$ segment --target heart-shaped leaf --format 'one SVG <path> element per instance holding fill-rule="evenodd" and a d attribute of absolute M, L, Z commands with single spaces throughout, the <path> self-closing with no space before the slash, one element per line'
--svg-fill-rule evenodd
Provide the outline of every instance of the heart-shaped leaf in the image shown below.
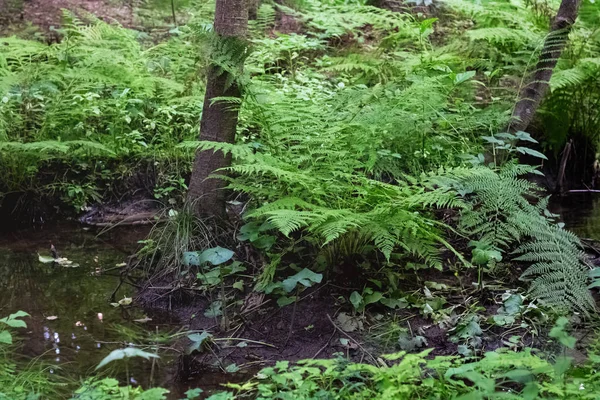
<path fill-rule="evenodd" d="M 113 351 L 101 361 L 95 369 L 97 370 L 110 363 L 116 360 L 135 357 L 141 357 L 146 359 L 155 358 L 159 358 L 159 356 L 155 354 L 143 351 L 136 348 L 130 347 L 123 349 L 118 349 Z"/>
<path fill-rule="evenodd" d="M 306 287 L 310 287 L 316 283 L 321 283 L 323 275 L 314 272 L 305 268 L 294 275 L 289 277 L 282 282 L 282 286 L 284 290 L 288 293 L 295 289 L 298 283 L 299 283 Z"/>

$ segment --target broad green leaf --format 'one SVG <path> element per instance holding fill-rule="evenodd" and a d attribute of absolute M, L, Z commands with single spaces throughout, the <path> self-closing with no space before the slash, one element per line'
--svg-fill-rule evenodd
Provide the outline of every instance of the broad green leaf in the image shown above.
<path fill-rule="evenodd" d="M 555 374 L 559 377 L 562 377 L 570 368 L 572 364 L 573 358 L 571 357 L 561 356 L 556 358 L 554 365 L 553 364 Z"/>
<path fill-rule="evenodd" d="M 427 346 L 428 344 L 426 339 L 422 336 L 418 336 L 412 337 L 407 333 L 402 333 L 398 340 L 398 344 L 401 349 L 408 352 L 412 352 L 416 349 Z"/>
<path fill-rule="evenodd" d="M 257 239 L 251 242 L 255 247 L 259 249 L 263 249 L 267 250 L 271 248 L 274 244 L 276 240 L 276 237 L 271 235 L 264 235 L 262 236 L 261 236 Z"/>
<path fill-rule="evenodd" d="M 239 371 L 240 369 L 240 367 L 235 363 L 231 363 L 233 364 L 230 364 L 225 368 L 226 372 L 230 373 L 234 373 Z"/>
<path fill-rule="evenodd" d="M 203 331 L 202 333 L 198 334 L 194 334 L 188 335 L 188 339 L 192 340 L 192 344 L 187 348 L 186 353 L 190 354 L 194 351 L 198 351 L 206 340 L 212 337 L 212 336 L 209 332 Z"/>
<path fill-rule="evenodd" d="M 213 265 L 219 265 L 224 263 L 228 261 L 233 257 L 234 253 L 233 251 L 220 247 L 211 248 L 206 250 L 199 254 L 199 264 L 209 263 Z"/>
<path fill-rule="evenodd" d="M 7 344 L 12 344 L 12 336 L 10 332 L 6 331 L 0 331 L 0 343 Z"/>
<path fill-rule="evenodd" d="M 517 147 L 516 150 L 521 153 L 523 154 L 527 154 L 532 156 L 546 160 L 548 160 L 548 158 L 542 153 L 536 150 L 530 148 L 524 147 Z"/>
<path fill-rule="evenodd" d="M 143 351 L 136 348 L 130 347 L 123 349 L 118 349 L 113 351 L 101 361 L 95 369 L 95 371 L 110 363 L 117 360 L 128 358 L 139 357 L 147 359 L 154 358 L 159 358 L 159 356 L 155 354 Z"/>
<path fill-rule="evenodd" d="M 382 298 L 380 301 L 382 304 L 390 308 L 395 309 L 395 308 L 402 309 L 406 308 L 409 304 L 407 300 L 403 298 Z"/>
<path fill-rule="evenodd" d="M 473 352 L 467 345 L 462 344 L 457 346 L 457 353 L 464 356 L 471 356 Z"/>
<path fill-rule="evenodd" d="M 182 258 L 183 258 L 183 262 L 185 266 L 200 266 L 199 257 L 198 252 L 184 252 Z"/>
<path fill-rule="evenodd" d="M 520 140 L 527 141 L 534 143 L 538 143 L 538 141 L 532 138 L 530 134 L 526 132 L 522 131 L 519 131 L 515 133 L 516 138 Z"/>
<path fill-rule="evenodd" d="M 167 399 L 166 394 L 170 393 L 170 391 L 166 389 L 162 388 L 152 388 L 146 390 L 142 393 L 136 396 L 134 400 L 165 400 Z"/>
<path fill-rule="evenodd" d="M 201 272 L 197 273 L 197 277 L 201 282 L 203 284 L 209 286 L 214 286 L 220 283 L 221 281 L 221 272 L 218 266 L 206 272 Z"/>
<path fill-rule="evenodd" d="M 600 280 L 596 280 L 592 282 L 588 287 L 588 289 L 595 288 L 595 287 L 599 287 L 600 285 Z"/>
<path fill-rule="evenodd" d="M 568 319 L 565 317 L 559 317 L 556 321 L 554 327 L 549 331 L 549 336 L 556 339 L 563 345 L 567 347 L 572 349 L 575 347 L 576 339 L 575 337 L 569 335 L 566 329 L 567 329 Z"/>
<path fill-rule="evenodd" d="M 471 318 L 469 321 L 456 328 L 456 337 L 463 339 L 468 339 L 476 337 L 482 335 L 482 330 L 479 324 L 475 318 Z"/>
<path fill-rule="evenodd" d="M 375 303 L 382 299 L 383 296 L 381 292 L 375 291 L 377 292 L 370 293 L 372 294 L 365 295 L 364 300 L 364 304 L 366 305 Z"/>
<path fill-rule="evenodd" d="M 323 275 L 314 272 L 306 268 L 294 275 L 289 277 L 282 282 L 282 286 L 284 290 L 288 293 L 295 289 L 298 283 L 299 283 L 306 287 L 310 287 L 316 283 L 321 283 Z"/>
<path fill-rule="evenodd" d="M 279 307 L 283 307 L 290 304 L 294 303 L 296 300 L 296 296 L 289 296 L 291 297 L 285 296 L 281 296 L 277 299 L 277 303 Z"/>
<path fill-rule="evenodd" d="M 237 261 L 235 261 L 230 264 L 226 266 L 221 266 L 217 267 L 220 268 L 222 272 L 222 277 L 228 276 L 234 274 L 238 272 L 242 272 L 246 270 L 246 267 L 241 263 Z"/>
<path fill-rule="evenodd" d="M 349 299 L 351 303 L 356 310 L 358 310 L 361 305 L 362 305 L 363 299 L 361 295 L 356 291 L 353 291 L 350 296 L 350 299 Z"/>
<path fill-rule="evenodd" d="M 465 72 L 456 74 L 455 78 L 454 79 L 454 85 L 458 85 L 467 81 L 471 79 L 475 76 L 476 72 L 474 71 L 467 71 Z"/>
<path fill-rule="evenodd" d="M 493 136 L 503 139 L 512 140 L 516 140 L 517 138 L 516 136 L 510 133 L 504 132 L 500 133 L 498 133 Z"/>
<path fill-rule="evenodd" d="M 259 235 L 259 231 L 260 223 L 256 222 L 251 222 L 246 224 L 241 227 L 237 236 L 237 239 L 241 241 L 248 241 L 252 242 L 258 239 Z"/>
<path fill-rule="evenodd" d="M 522 296 L 517 294 L 513 294 L 505 300 L 503 307 L 503 311 L 508 315 L 514 315 L 518 313 L 519 313 L 521 306 L 523 302 Z"/>
<path fill-rule="evenodd" d="M 492 136 L 482 136 L 482 140 L 483 139 L 489 143 L 492 144 L 504 145 L 505 143 L 505 142 L 496 138 Z"/>
<path fill-rule="evenodd" d="M 492 318 L 495 324 L 499 326 L 503 326 L 512 325 L 515 321 L 515 317 L 511 315 L 507 315 L 501 314 L 503 315 L 494 315 Z"/>
<path fill-rule="evenodd" d="M 505 377 L 513 381 L 521 383 L 526 383 L 531 381 L 534 377 L 534 376 L 531 371 L 524 369 L 516 369 L 507 372 L 503 374 L 503 377 Z"/>
<path fill-rule="evenodd" d="M 600 277 L 600 268 L 598 267 L 596 267 L 588 272 L 588 276 L 591 278 L 593 278 Z"/>
<path fill-rule="evenodd" d="M 336 321 L 339 328 L 346 332 L 352 332 L 363 328 L 363 324 L 360 319 L 349 315 L 346 313 L 342 312 L 336 317 Z"/>
<path fill-rule="evenodd" d="M 186 400 L 194 400 L 200 397 L 200 396 L 203 392 L 203 390 L 198 388 L 194 388 L 196 389 L 191 389 L 187 391 L 184 393 L 186 396 Z"/>
<path fill-rule="evenodd" d="M 474 248 L 472 251 L 472 258 L 471 262 L 476 265 L 485 265 L 492 261 L 500 262 L 502 260 L 502 256 L 501 252 L 495 249 L 491 248 L 487 249 L 481 248 Z"/>
<path fill-rule="evenodd" d="M 25 322 L 17 318 L 20 318 L 28 316 L 30 315 L 22 311 L 16 311 L 18 312 L 12 314 L 7 317 L 0 319 L 0 322 L 5 324 L 13 328 L 26 328 L 27 326 Z"/>

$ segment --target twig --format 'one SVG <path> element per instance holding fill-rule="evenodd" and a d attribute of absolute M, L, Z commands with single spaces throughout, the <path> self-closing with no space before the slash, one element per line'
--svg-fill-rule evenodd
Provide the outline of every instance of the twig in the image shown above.
<path fill-rule="evenodd" d="M 252 343 L 270 347 L 274 348 L 278 348 L 274 345 L 259 341 L 252 340 L 243 338 L 231 337 L 227 337 L 229 338 L 214 338 L 211 340 L 215 342 L 220 341 L 225 341 L 236 340 L 244 342 Z"/>
<path fill-rule="evenodd" d="M 264 301 L 256 306 L 253 307 L 245 310 L 241 312 L 241 315 L 246 315 L 258 310 L 264 305 L 272 301 L 269 299 L 265 301 Z M 278 312 L 281 308 L 280 308 L 276 311 Z"/>
<path fill-rule="evenodd" d="M 329 314 L 326 314 L 328 319 L 335 328 L 337 330 L 342 334 L 352 341 L 366 354 L 372 359 L 375 365 L 379 365 L 379 364 L 376 358 L 369 352 L 357 341 L 352 337 L 337 326 L 331 318 Z"/>
<path fill-rule="evenodd" d="M 296 292 L 295 300 L 292 315 L 289 329 L 287 337 L 283 347 L 286 347 L 292 335 L 293 331 L 298 302 L 299 302 L 299 287 Z"/>
<path fill-rule="evenodd" d="M 332 339 L 336 332 L 336 329 L 334 329 L 330 337 L 327 341 L 324 346 L 319 349 L 312 358 L 313 359 L 314 359 L 323 351 L 328 347 Z"/>

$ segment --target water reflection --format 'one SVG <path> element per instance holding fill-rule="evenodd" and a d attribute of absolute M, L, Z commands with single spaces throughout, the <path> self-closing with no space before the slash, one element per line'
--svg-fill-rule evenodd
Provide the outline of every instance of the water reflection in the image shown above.
<path fill-rule="evenodd" d="M 555 196 L 551 197 L 550 207 L 551 211 L 561 215 L 561 219 L 565 224 L 567 228 L 581 237 L 600 241 L 600 194 L 588 193 L 574 193 L 563 197 Z"/>
<path fill-rule="evenodd" d="M 114 327 L 122 326 L 143 331 L 132 319 L 144 317 L 141 311 L 133 311 L 131 317 L 117 308 L 110 306 L 109 296 L 119 283 L 119 275 L 97 274 L 98 268 L 113 268 L 124 261 L 133 250 L 137 241 L 145 236 L 145 232 L 138 233 L 129 231 L 119 237 L 103 236 L 99 239 L 92 233 L 83 231 L 77 226 L 61 226 L 54 229 L 0 235 L 0 303 L 3 307 L 1 317 L 18 310 L 26 311 L 32 316 L 26 319 L 27 329 L 20 333 L 23 340 L 22 354 L 31 357 L 41 357 L 60 368 L 61 372 L 71 375 L 77 379 L 89 376 L 99 362 L 115 348 L 123 347 L 132 339 L 121 336 L 122 330 Z M 39 262 L 38 254 L 49 255 L 51 242 L 63 256 L 81 265 L 77 268 L 67 268 Z M 142 360 L 134 360 L 129 367 L 136 382 L 145 385 L 149 374 L 150 363 Z M 122 285 L 116 297 L 131 297 L 134 293 L 132 288 Z M 114 365 L 114 377 L 120 377 L 119 365 Z M 158 379 L 155 373 L 155 382 L 159 384 L 167 383 Z M 153 332 L 157 328 L 153 325 L 146 327 Z M 49 368 L 49 373 L 54 373 L 58 368 Z"/>

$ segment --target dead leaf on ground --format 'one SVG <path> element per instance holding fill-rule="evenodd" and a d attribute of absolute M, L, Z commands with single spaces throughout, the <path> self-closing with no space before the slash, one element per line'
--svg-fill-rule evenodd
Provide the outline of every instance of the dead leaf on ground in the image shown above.
<path fill-rule="evenodd" d="M 346 332 L 352 332 L 358 330 L 362 330 L 363 324 L 361 320 L 355 317 L 353 317 L 347 314 L 342 312 L 337 316 L 336 321 L 339 328 Z"/>

